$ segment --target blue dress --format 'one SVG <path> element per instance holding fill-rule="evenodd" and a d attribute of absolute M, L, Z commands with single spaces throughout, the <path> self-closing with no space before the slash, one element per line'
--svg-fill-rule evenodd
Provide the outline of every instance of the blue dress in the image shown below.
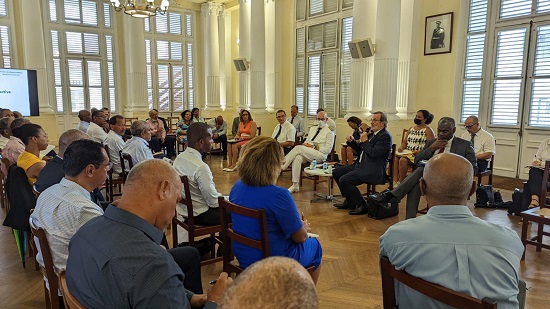
<path fill-rule="evenodd" d="M 264 208 L 266 212 L 268 233 L 271 256 L 285 256 L 296 260 L 305 267 L 312 266 L 319 267 L 322 257 L 322 248 L 317 238 L 309 238 L 303 243 L 295 243 L 290 236 L 302 227 L 302 222 L 295 203 L 290 193 L 287 189 L 272 185 L 260 187 L 254 187 L 244 184 L 240 180 L 235 183 L 230 193 L 230 201 L 238 205 L 254 209 Z M 236 232 L 253 239 L 260 240 L 259 226 L 257 220 L 235 214 L 232 214 L 233 228 Z M 234 241 L 233 246 L 235 255 L 241 267 L 245 268 L 262 258 L 260 250 L 254 249 Z"/>

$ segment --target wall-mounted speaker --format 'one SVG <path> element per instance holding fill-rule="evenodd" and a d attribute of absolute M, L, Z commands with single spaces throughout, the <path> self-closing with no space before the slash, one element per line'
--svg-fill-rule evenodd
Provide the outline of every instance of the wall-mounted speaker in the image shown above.
<path fill-rule="evenodd" d="M 355 40 L 348 42 L 348 47 L 349 47 L 352 58 L 365 58 L 373 56 L 375 52 L 375 49 L 371 39 L 367 38 L 368 39 L 360 40 Z"/>
<path fill-rule="evenodd" d="M 235 67 L 237 71 L 246 71 L 249 67 L 248 61 L 244 58 L 238 58 L 233 60 L 234 64 Z"/>

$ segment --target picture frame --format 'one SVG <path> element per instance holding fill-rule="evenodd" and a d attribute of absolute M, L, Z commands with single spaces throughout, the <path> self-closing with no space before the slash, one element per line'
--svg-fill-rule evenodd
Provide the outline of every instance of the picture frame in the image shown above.
<path fill-rule="evenodd" d="M 453 12 L 448 12 L 442 14 L 427 16 L 425 22 L 425 34 L 424 55 L 433 55 L 438 54 L 451 53 L 452 47 L 453 18 Z"/>

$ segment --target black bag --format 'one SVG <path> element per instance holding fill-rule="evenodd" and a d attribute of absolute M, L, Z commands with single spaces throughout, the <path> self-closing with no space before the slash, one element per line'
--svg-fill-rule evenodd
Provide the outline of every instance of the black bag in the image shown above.
<path fill-rule="evenodd" d="M 493 190 L 491 185 L 483 185 L 478 187 L 476 190 L 476 202 L 473 206 L 483 208 L 493 207 L 493 205 L 495 201 Z"/>
<path fill-rule="evenodd" d="M 399 204 L 396 202 L 392 202 L 390 203 L 385 203 L 380 205 L 375 203 L 368 203 L 368 217 L 376 219 L 382 219 L 390 217 L 397 216 L 399 212 Z"/>
<path fill-rule="evenodd" d="M 526 204 L 528 203 L 524 203 L 524 199 L 523 197 L 524 193 L 522 189 L 515 188 L 513 193 L 512 195 L 512 199 L 513 205 L 509 208 L 508 212 L 519 217 L 521 212 L 527 209 L 527 207 L 524 208 L 523 205 L 529 206 Z"/>
<path fill-rule="evenodd" d="M 497 203 L 503 203 L 503 199 L 501 194 L 499 190 L 498 190 L 492 194 L 494 194 L 494 202 Z"/>

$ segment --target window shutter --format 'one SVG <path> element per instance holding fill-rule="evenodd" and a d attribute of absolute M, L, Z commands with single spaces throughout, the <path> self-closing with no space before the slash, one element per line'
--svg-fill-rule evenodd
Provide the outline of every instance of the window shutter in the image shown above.
<path fill-rule="evenodd" d="M 550 1 L 548 0 L 538 0 L 537 3 L 537 13 L 543 13 L 550 12 Z"/>
<path fill-rule="evenodd" d="M 66 0 L 64 1 L 63 2 L 64 6 L 65 22 L 68 23 L 80 23 L 81 19 L 80 11 L 79 0 Z"/>
<path fill-rule="evenodd" d="M 0 16 L 7 16 L 7 9 L 6 0 L 0 0 Z"/>
<path fill-rule="evenodd" d="M 170 59 L 169 52 L 169 43 L 170 42 L 157 40 L 156 42 L 157 58 L 159 60 L 168 60 Z"/>
<path fill-rule="evenodd" d="M 71 109 L 72 112 L 77 112 L 83 109 L 86 109 L 85 103 L 84 92 L 83 64 L 83 60 L 70 59 L 67 62 L 69 74 L 70 97 Z"/>
<path fill-rule="evenodd" d="M 534 65 L 534 71 L 532 81 L 532 92 L 529 117 L 529 125 L 537 127 L 550 127 L 550 53 L 548 52 L 550 49 L 550 25 L 539 26 L 536 32 L 537 36 Z"/>
<path fill-rule="evenodd" d="M 328 114 L 329 117 L 334 117 L 335 115 L 336 102 L 337 76 L 337 52 L 322 55 L 322 91 L 323 93 L 322 106 Z"/>
<path fill-rule="evenodd" d="M 192 37 L 193 35 L 192 17 L 192 15 L 190 14 L 185 14 L 185 18 L 186 32 L 186 36 L 188 37 Z"/>
<path fill-rule="evenodd" d="M 112 111 L 116 110 L 116 102 L 115 85 L 115 81 L 113 55 L 113 40 L 112 36 L 106 36 L 106 40 L 107 62 L 107 74 L 109 94 L 109 98 L 110 108 Z"/>
<path fill-rule="evenodd" d="M 342 4 L 342 8 L 349 8 L 353 7 L 354 0 L 343 0 Z"/>
<path fill-rule="evenodd" d="M 172 76 L 174 96 L 172 110 L 177 111 L 183 111 L 184 101 L 184 83 L 183 79 L 184 75 L 184 66 L 172 66 Z"/>
<path fill-rule="evenodd" d="M 56 31 L 51 31 L 51 35 L 53 56 L 53 65 L 55 88 L 55 93 L 57 112 L 64 112 L 64 104 L 62 86 L 61 62 L 60 57 L 59 47 L 58 32 Z"/>
<path fill-rule="evenodd" d="M 295 103 L 298 107 L 299 111 L 304 111 L 304 97 L 305 75 L 305 26 L 300 28 L 296 29 L 296 65 L 295 63 L 296 71 Z"/>
<path fill-rule="evenodd" d="M 350 17 L 342 20 L 342 36 L 341 53 L 340 96 L 340 115 L 344 115 L 348 109 L 351 99 L 350 85 L 351 73 L 351 60 L 352 62 L 351 54 L 349 50 L 348 42 L 352 40 L 352 29 L 353 19 L 354 18 Z"/>
<path fill-rule="evenodd" d="M 526 28 L 505 30 L 497 32 L 497 51 L 494 81 L 491 123 L 505 125 L 517 125 L 518 123 L 522 77 L 522 73 L 526 34 Z"/>
<path fill-rule="evenodd" d="M 9 27 L 7 26 L 1 25 L 0 28 L 0 42 L 2 57 L 0 64 L 2 68 L 11 68 L 11 48 L 9 32 Z"/>
<path fill-rule="evenodd" d="M 144 20 L 143 18 L 144 26 L 144 31 L 146 32 L 150 32 L 150 27 L 151 19 L 145 18 Z"/>
<path fill-rule="evenodd" d="M 82 35 L 81 33 L 73 32 L 66 32 L 65 35 L 66 36 L 67 52 L 71 54 L 81 54 L 83 53 L 82 44 Z"/>
<path fill-rule="evenodd" d="M 156 32 L 161 33 L 168 33 L 168 15 L 163 15 L 157 14 L 155 18 L 155 20 Z"/>
<path fill-rule="evenodd" d="M 169 75 L 170 77 L 169 69 L 169 65 L 157 65 L 158 89 L 159 111 L 170 111 L 170 82 Z"/>
<path fill-rule="evenodd" d="M 327 13 L 334 12 L 338 10 L 338 0 L 310 0 L 309 3 L 309 16 L 314 16 Z"/>
<path fill-rule="evenodd" d="M 101 79 L 102 75 L 101 62 L 99 61 L 87 61 L 87 77 L 90 107 L 91 108 L 96 108 L 101 109 L 103 106 L 102 83 Z"/>
<path fill-rule="evenodd" d="M 533 2 L 532 0 L 501 0 L 500 13 L 499 15 L 501 19 L 503 19 L 523 16 L 531 14 L 531 10 Z"/>
<path fill-rule="evenodd" d="M 296 15 L 295 17 L 296 21 L 305 20 L 306 14 L 306 0 L 296 0 L 295 4 L 296 6 Z"/>
<path fill-rule="evenodd" d="M 180 35 L 182 34 L 181 27 L 181 19 L 180 14 L 176 13 L 169 13 L 169 29 L 171 34 Z"/>
<path fill-rule="evenodd" d="M 321 65 L 320 67 L 321 57 L 317 55 L 315 56 L 310 56 L 308 59 L 308 68 L 309 66 L 308 75 L 308 110 L 307 115 L 312 116 L 316 115 L 316 111 L 320 106 L 320 77 Z"/>
<path fill-rule="evenodd" d="M 188 106 L 191 110 L 194 106 L 194 63 L 193 58 L 194 60 L 193 51 L 193 44 L 191 43 L 187 43 L 187 66 L 188 74 L 187 78 L 188 92 Z"/>
<path fill-rule="evenodd" d="M 104 23 L 105 27 L 111 28 L 111 19 L 110 8 L 111 6 L 107 3 L 103 3 L 103 7 L 104 13 L 103 11 L 104 17 Z"/>
<path fill-rule="evenodd" d="M 315 25 L 308 28 L 308 51 L 312 51 L 319 50 L 327 48 L 332 48 L 336 47 L 337 41 L 338 28 L 338 24 L 336 20 L 329 22 Z"/>
<path fill-rule="evenodd" d="M 85 53 L 88 54 L 94 55 L 98 55 L 100 54 L 99 49 L 100 49 L 99 44 L 99 35 L 94 33 L 85 33 L 83 34 L 84 40 L 84 45 Z"/>
<path fill-rule="evenodd" d="M 81 23 L 83 24 L 97 26 L 98 24 L 97 3 L 93 1 L 89 1 L 81 0 L 82 6 L 82 19 Z"/>
<path fill-rule="evenodd" d="M 182 43 L 178 42 L 170 42 L 170 59 L 172 60 L 179 61 L 183 60 L 183 59 L 182 52 L 183 54 L 182 47 Z"/>
<path fill-rule="evenodd" d="M 57 7 L 56 0 L 49 0 L 49 17 L 51 22 L 57 22 Z"/>

